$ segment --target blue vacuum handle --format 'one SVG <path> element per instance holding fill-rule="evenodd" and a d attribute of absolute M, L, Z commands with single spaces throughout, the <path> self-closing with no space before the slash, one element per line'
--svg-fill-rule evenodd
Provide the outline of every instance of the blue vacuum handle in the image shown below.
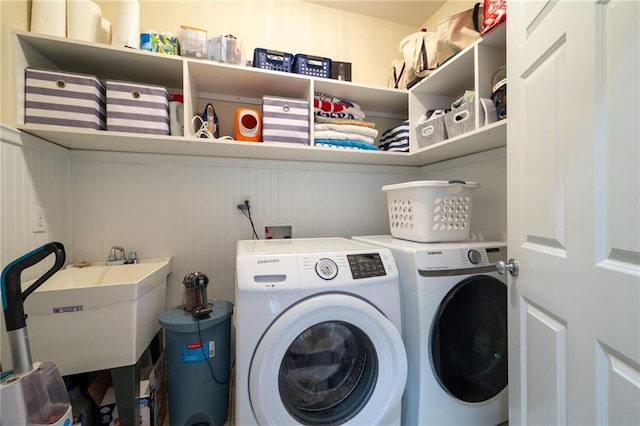
<path fill-rule="evenodd" d="M 56 242 L 51 242 L 40 247 L 26 254 L 10 263 L 2 272 L 1 278 L 2 302 L 7 331 L 17 330 L 26 327 L 26 317 L 23 304 L 25 299 L 64 265 L 66 257 L 63 244 Z M 22 271 L 36 264 L 50 255 L 55 253 L 55 263 L 50 269 L 23 292 L 21 289 L 21 275 Z"/>

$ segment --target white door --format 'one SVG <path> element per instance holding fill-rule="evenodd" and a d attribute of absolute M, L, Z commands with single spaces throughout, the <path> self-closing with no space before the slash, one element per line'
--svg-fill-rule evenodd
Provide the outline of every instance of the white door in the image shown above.
<path fill-rule="evenodd" d="M 519 276 L 509 278 L 510 424 L 573 424 L 640 424 L 640 56 L 640 0 L 603 0 L 559 1 L 508 1 L 508 219 L 509 255 L 519 261 Z"/>

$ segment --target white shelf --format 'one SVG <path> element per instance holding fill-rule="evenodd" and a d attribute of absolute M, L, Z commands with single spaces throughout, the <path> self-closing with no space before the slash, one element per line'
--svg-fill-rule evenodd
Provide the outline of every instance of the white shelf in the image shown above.
<path fill-rule="evenodd" d="M 383 125 L 408 119 L 414 124 L 425 106 L 435 101 L 448 100 L 458 95 L 461 87 L 474 87 L 478 85 L 477 56 L 483 53 L 476 45 L 471 46 L 409 91 L 370 86 L 347 82 L 224 64 L 211 61 L 159 54 L 18 31 L 14 31 L 17 121 L 18 129 L 69 149 L 203 156 L 382 165 L 421 166 L 506 145 L 506 120 L 476 130 L 425 148 L 406 153 L 350 150 L 287 144 L 269 144 L 221 140 L 213 141 L 185 137 L 163 136 L 89 130 L 56 126 L 24 124 L 24 68 L 40 67 L 95 75 L 102 80 L 112 79 L 160 85 L 185 92 L 185 116 L 190 117 L 198 108 L 198 102 L 204 99 L 220 99 L 238 104 L 259 103 L 264 95 L 313 100 L 313 92 L 322 92 L 358 103 L 369 117 L 381 119 Z M 479 43 L 488 51 L 505 49 L 505 27 L 495 30 Z"/>

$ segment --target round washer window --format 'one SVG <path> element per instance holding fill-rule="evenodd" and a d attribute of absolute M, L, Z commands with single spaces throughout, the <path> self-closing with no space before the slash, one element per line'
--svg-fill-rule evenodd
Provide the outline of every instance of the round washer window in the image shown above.
<path fill-rule="evenodd" d="M 464 280 L 454 287 L 444 299 L 434 319 L 431 334 L 431 358 L 434 371 L 441 386 L 458 399 L 469 402 L 479 402 L 489 400 L 503 390 L 508 383 L 507 334 L 507 288 L 505 284 L 494 278 L 486 276 L 474 276 Z"/>
<path fill-rule="evenodd" d="M 278 386 L 281 399 L 288 412 L 300 423 L 309 425 L 345 423 L 359 412 L 367 402 L 374 388 L 378 371 L 378 363 L 373 344 L 366 334 L 356 327 L 348 323 L 336 321 L 330 321 L 317 324 L 307 329 L 298 336 L 289 347 L 281 363 L 278 376 Z"/>

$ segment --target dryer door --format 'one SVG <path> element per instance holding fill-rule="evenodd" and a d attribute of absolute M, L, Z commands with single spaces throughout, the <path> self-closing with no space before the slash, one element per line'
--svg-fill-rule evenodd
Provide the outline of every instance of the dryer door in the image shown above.
<path fill-rule="evenodd" d="M 406 380 L 407 367 L 406 356 L 400 333 L 392 323 L 372 305 L 358 298 L 343 294 L 323 294 L 303 300 L 278 317 L 266 332 L 256 348 L 249 372 L 249 388 L 252 407 L 259 423 L 275 425 L 297 423 L 310 425 L 354 423 L 361 424 L 381 424 L 393 409 L 399 407 Z"/>
<path fill-rule="evenodd" d="M 507 385 L 508 379 L 507 360 L 507 287 L 502 281 L 489 276 L 472 276 L 458 283 L 444 298 L 434 318 L 431 333 L 431 358 L 433 370 L 442 387 L 457 399 L 468 402 L 480 402 L 488 400 L 499 394 Z"/>

